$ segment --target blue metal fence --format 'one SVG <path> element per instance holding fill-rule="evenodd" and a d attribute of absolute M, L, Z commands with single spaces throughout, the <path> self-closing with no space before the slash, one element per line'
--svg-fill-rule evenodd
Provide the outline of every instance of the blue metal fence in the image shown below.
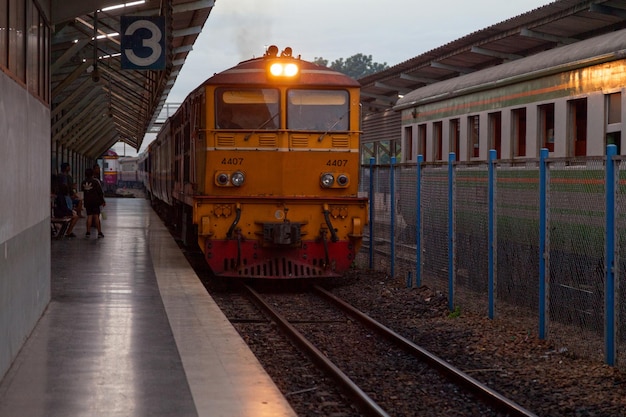
<path fill-rule="evenodd" d="M 488 316 L 528 321 L 540 338 L 554 340 L 558 345 L 596 359 L 603 351 L 605 363 L 613 366 L 626 360 L 626 311 L 624 291 L 626 280 L 620 276 L 620 240 L 626 240 L 626 216 L 618 217 L 620 203 L 626 195 L 626 185 L 620 185 L 620 160 L 613 145 L 608 145 L 606 158 L 566 159 L 548 157 L 548 151 L 543 149 L 539 160 L 497 161 L 495 151 L 491 151 L 488 162 L 460 163 L 451 153 L 447 163 L 424 163 L 421 154 L 414 165 L 397 164 L 394 157 L 389 165 L 377 166 L 372 158 L 364 179 L 370 198 L 370 212 L 368 264 L 370 269 L 385 269 L 393 277 L 405 273 L 408 285 L 425 285 L 447 294 L 449 309 L 473 310 Z"/>

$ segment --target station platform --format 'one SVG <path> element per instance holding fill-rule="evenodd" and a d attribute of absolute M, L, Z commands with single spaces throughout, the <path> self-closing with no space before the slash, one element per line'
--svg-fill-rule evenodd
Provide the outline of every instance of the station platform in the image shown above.
<path fill-rule="evenodd" d="M 81 219 L 74 231 L 78 238 L 51 241 L 52 271 L 51 302 L 0 384 L 0 417 L 75 417 L 194 416 L 229 417 L 296 416 L 294 412 L 252 353 L 206 291 L 175 242 L 147 201 L 141 198 L 108 198 L 106 207 L 107 219 L 103 221 L 104 238 L 98 239 L 94 228 L 89 239 L 85 238 L 85 219 Z"/>

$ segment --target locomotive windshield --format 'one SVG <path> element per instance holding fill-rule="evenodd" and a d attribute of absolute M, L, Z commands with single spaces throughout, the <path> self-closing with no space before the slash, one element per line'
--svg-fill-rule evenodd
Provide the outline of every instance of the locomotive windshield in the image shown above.
<path fill-rule="evenodd" d="M 217 128 L 224 129 L 275 129 L 280 126 L 279 107 L 279 91 L 275 89 L 247 89 L 217 88 L 215 97 L 216 121 Z"/>
<path fill-rule="evenodd" d="M 349 95 L 347 91 L 343 90 L 321 90 L 299 89 L 290 89 L 287 95 L 287 128 L 297 130 L 309 130 L 325 132 L 330 131 L 348 131 L 349 122 Z"/>

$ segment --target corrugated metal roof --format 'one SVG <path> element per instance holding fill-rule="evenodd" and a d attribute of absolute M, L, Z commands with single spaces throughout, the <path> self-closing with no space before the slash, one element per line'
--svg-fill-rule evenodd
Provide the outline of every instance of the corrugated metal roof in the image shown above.
<path fill-rule="evenodd" d="M 156 122 L 157 117 L 176 78 L 214 6 L 214 0 L 170 0 L 170 7 L 162 5 L 169 3 L 156 0 L 148 0 L 144 4 L 81 15 L 55 25 L 51 45 L 51 94 L 52 140 L 61 146 L 96 159 L 118 141 L 124 142 L 138 150 L 145 135 Z M 120 51 L 120 19 L 121 15 L 155 16 L 166 15 L 166 70 L 122 70 Z M 75 1 L 60 2 L 70 8 Z M 93 41 L 95 31 L 103 37 Z M 94 68 L 97 68 L 98 77 L 94 77 Z"/>
<path fill-rule="evenodd" d="M 390 68 L 359 80 L 362 86 L 362 101 L 365 111 L 378 111 L 392 107 L 399 97 L 424 86 L 536 54 L 543 51 L 583 40 L 605 33 L 626 28 L 626 0 L 558 0 L 549 4 L 467 35 L 459 39 L 417 56 Z"/>

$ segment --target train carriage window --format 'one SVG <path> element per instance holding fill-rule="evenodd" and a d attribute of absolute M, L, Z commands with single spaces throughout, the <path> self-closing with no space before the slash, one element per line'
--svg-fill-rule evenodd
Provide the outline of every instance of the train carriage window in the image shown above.
<path fill-rule="evenodd" d="M 452 119 L 449 123 L 449 146 L 450 152 L 456 153 L 457 159 L 460 158 L 459 152 L 460 148 L 460 119 Z"/>
<path fill-rule="evenodd" d="M 480 157 L 479 129 L 479 115 L 468 116 L 468 137 L 469 153 L 471 158 L 476 158 Z"/>
<path fill-rule="evenodd" d="M 573 147 L 573 152 L 574 156 L 586 156 L 587 151 L 586 147 L 587 143 L 587 99 L 577 99 L 568 102 L 569 121 L 568 128 L 568 139 Z"/>
<path fill-rule="evenodd" d="M 265 130 L 278 128 L 280 125 L 279 92 L 277 89 L 244 89 L 218 88 L 216 91 L 216 101 L 215 105 L 216 113 L 216 127 L 222 129 L 261 129 Z"/>
<path fill-rule="evenodd" d="M 324 90 L 290 89 L 287 94 L 287 128 L 297 130 L 311 130 L 324 132 L 329 131 L 347 131 L 349 127 L 349 95 L 347 91 L 343 90 Z"/>
<path fill-rule="evenodd" d="M 443 156 L 442 141 L 443 143 L 442 126 L 442 122 L 433 122 L 433 130 L 434 152 L 434 161 L 438 161 L 442 160 Z"/>
<path fill-rule="evenodd" d="M 538 106 L 539 116 L 539 137 L 542 148 L 547 148 L 550 152 L 554 152 L 554 116 L 555 108 L 553 103 L 542 105 Z"/>
<path fill-rule="evenodd" d="M 512 110 L 512 121 L 511 125 L 512 133 L 512 145 L 514 154 L 513 157 L 521 157 L 526 156 L 526 108 L 521 108 Z"/>
<path fill-rule="evenodd" d="M 497 158 L 502 158 L 501 150 L 502 132 L 502 127 L 501 112 L 496 112 L 492 113 L 489 113 L 488 117 L 489 125 L 489 149 L 497 150 L 496 151 Z"/>
<path fill-rule="evenodd" d="M 621 93 L 615 93 L 606 95 L 607 101 L 606 99 L 607 109 L 607 123 L 610 124 L 621 123 Z"/>
<path fill-rule="evenodd" d="M 404 152 L 406 159 L 406 161 L 410 161 L 414 160 L 413 143 L 413 127 L 411 126 L 406 126 L 404 129 L 404 139 L 405 147 L 404 145 L 405 152 Z"/>
<path fill-rule="evenodd" d="M 621 120 L 621 93 L 606 94 L 606 113 L 607 117 L 606 134 L 606 141 L 605 145 L 613 144 L 617 146 L 617 153 L 621 155 L 621 127 L 622 129 Z"/>
<path fill-rule="evenodd" d="M 426 157 L 427 132 L 427 125 L 425 124 L 419 124 L 418 127 L 417 136 L 418 134 L 418 147 L 417 151 L 418 155 L 422 155 L 423 156 L 425 161 L 429 161 Z"/>

